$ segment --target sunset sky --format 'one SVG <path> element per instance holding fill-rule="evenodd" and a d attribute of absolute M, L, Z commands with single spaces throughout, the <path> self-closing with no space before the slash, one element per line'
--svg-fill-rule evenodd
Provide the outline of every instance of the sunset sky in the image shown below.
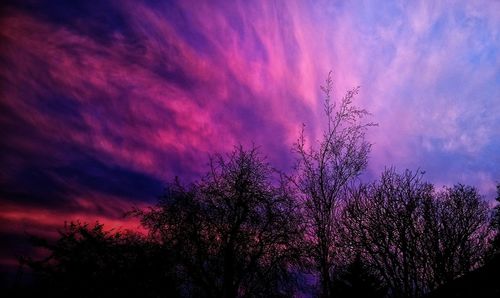
<path fill-rule="evenodd" d="M 69 220 L 100 221 L 111 227 L 136 227 L 138 223 L 121 215 L 132 206 L 144 206 L 155 202 L 166 182 L 178 176 L 184 181 L 192 181 L 205 171 L 209 154 L 229 152 L 236 144 L 257 145 L 276 168 L 290 172 L 294 159 L 291 148 L 304 122 L 308 137 L 317 138 L 324 124 L 321 87 L 329 71 L 333 71 L 335 99 L 354 86 L 362 86 L 354 103 L 373 114 L 369 120 L 380 124 L 370 129 L 367 136 L 373 146 L 364 180 L 375 179 L 385 167 L 426 171 L 425 178 L 439 187 L 459 182 L 476 186 L 488 201 L 493 201 L 496 183 L 500 180 L 500 1 L 205 1 L 17 1 L 2 4 L 0 15 L 0 238 L 0 266 L 13 265 L 12 253 L 22 253 L 27 233 L 50 235 Z"/>

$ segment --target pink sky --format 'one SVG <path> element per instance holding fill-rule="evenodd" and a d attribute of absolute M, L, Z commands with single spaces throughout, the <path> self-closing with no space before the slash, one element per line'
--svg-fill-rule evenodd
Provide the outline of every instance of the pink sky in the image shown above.
<path fill-rule="evenodd" d="M 362 86 L 355 103 L 373 113 L 370 120 L 380 124 L 368 132 L 368 138 L 374 144 L 365 178 L 374 179 L 386 167 L 427 171 L 425 178 L 439 186 L 462 183 L 474 185 L 491 201 L 500 177 L 500 3 L 496 1 L 429 1 L 405 3 L 386 1 L 254 1 L 201 3 L 197 1 L 180 1 L 169 4 L 151 4 L 134 1 L 104 1 L 99 4 L 78 1 L 61 4 L 17 1 L 5 5 L 0 16 L 0 116 L 1 130 L 0 218 L 3 237 L 17 241 L 20 230 L 32 232 L 74 219 L 97 220 L 116 226 L 123 219 L 117 214 L 133 205 L 153 203 L 165 184 L 176 175 L 187 181 L 198 178 L 205 169 L 209 154 L 228 151 L 238 144 L 257 144 L 277 168 L 287 171 L 293 166 L 292 145 L 303 122 L 309 137 L 318 138 L 323 124 L 321 86 L 329 71 L 333 69 L 335 98 L 340 98 L 350 87 Z"/>

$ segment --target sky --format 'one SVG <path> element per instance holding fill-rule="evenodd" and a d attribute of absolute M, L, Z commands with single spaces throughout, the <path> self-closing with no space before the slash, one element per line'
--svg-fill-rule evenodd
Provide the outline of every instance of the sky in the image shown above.
<path fill-rule="evenodd" d="M 100 1 L 2 1 L 0 12 L 0 239 L 0 266 L 15 266 L 13 255 L 25 254 L 27 233 L 53 237 L 66 220 L 99 221 L 110 227 L 133 228 L 139 226 L 135 219 L 123 218 L 123 213 L 133 206 L 140 208 L 154 203 L 168 181 L 177 176 L 183 181 L 194 181 L 206 170 L 209 155 L 231 151 L 238 143 L 249 147 L 254 143 L 277 169 L 290 172 L 295 158 L 291 149 L 304 122 L 309 138 L 316 139 L 324 126 L 322 85 L 331 69 L 333 74 L 335 99 L 340 99 L 351 87 L 362 87 L 354 103 L 372 114 L 369 120 L 379 124 L 368 131 L 367 138 L 373 145 L 364 179 L 375 179 L 385 167 L 426 171 L 424 178 L 439 187 L 459 183 L 474 185 L 492 203 L 500 176 L 500 1 Z"/>

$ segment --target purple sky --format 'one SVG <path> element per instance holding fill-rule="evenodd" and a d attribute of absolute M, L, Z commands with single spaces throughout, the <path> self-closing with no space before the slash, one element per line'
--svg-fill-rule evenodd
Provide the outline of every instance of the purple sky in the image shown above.
<path fill-rule="evenodd" d="M 237 144 L 257 144 L 277 168 L 289 170 L 293 162 L 291 149 L 302 123 L 307 124 L 307 133 L 313 137 L 320 134 L 322 125 L 322 96 L 319 88 L 331 69 L 334 74 L 335 97 L 339 98 L 350 88 L 360 85 L 362 90 L 355 103 L 373 113 L 371 120 L 380 124 L 368 132 L 368 138 L 374 144 L 365 178 L 374 178 L 387 166 L 426 170 L 425 178 L 439 186 L 462 182 L 477 186 L 487 199 L 493 199 L 496 182 L 500 180 L 500 2 L 496 1 L 261 1 L 180 1 L 150 2 L 128 1 L 14 1 L 2 5 L 0 15 L 0 206 L 0 234 L 5 245 L 0 252 L 2 265 L 11 264 L 9 253 L 20 247 L 24 232 L 50 234 L 67 219 L 100 220 L 109 225 L 137 226 L 132 222 L 122 220 L 121 214 L 133 204 L 140 206 L 154 202 L 165 182 L 177 175 L 188 182 L 204 171 L 209 154 L 229 151 Z"/>

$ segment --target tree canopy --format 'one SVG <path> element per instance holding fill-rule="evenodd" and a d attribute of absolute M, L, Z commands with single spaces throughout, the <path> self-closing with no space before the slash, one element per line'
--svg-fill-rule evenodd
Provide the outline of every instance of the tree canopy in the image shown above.
<path fill-rule="evenodd" d="M 500 241 L 500 205 L 491 210 L 476 188 L 461 184 L 439 188 L 424 180 L 422 171 L 398 171 L 389 167 L 373 182 L 362 182 L 359 177 L 367 166 L 371 145 L 365 138 L 368 129 L 376 124 L 366 121 L 368 112 L 353 105 L 353 100 L 360 88 L 349 91 L 337 104 L 332 98 L 333 83 L 330 73 L 322 90 L 325 95 L 325 129 L 319 141 L 312 141 L 302 132 L 293 147 L 296 158 L 296 167 L 292 173 L 282 173 L 272 167 L 257 147 L 245 148 L 239 145 L 227 155 L 218 154 L 210 158 L 208 171 L 198 180 L 186 185 L 178 178 L 168 183 L 157 203 L 149 208 L 131 210 L 127 215 L 139 218 L 146 232 L 109 230 L 99 223 L 92 224 L 76 222 L 65 224 L 57 239 L 31 238 L 33 245 L 48 251 L 47 258 L 22 257 L 19 264 L 29 267 L 34 276 L 31 291 L 14 289 L 13 295 L 64 297 L 290 297 L 298 295 L 320 297 L 393 297 L 418 298 L 454 283 L 455 279 L 483 270 L 497 275 L 490 265 L 498 260 Z M 498 184 L 496 201 L 500 204 L 500 184 Z"/>

